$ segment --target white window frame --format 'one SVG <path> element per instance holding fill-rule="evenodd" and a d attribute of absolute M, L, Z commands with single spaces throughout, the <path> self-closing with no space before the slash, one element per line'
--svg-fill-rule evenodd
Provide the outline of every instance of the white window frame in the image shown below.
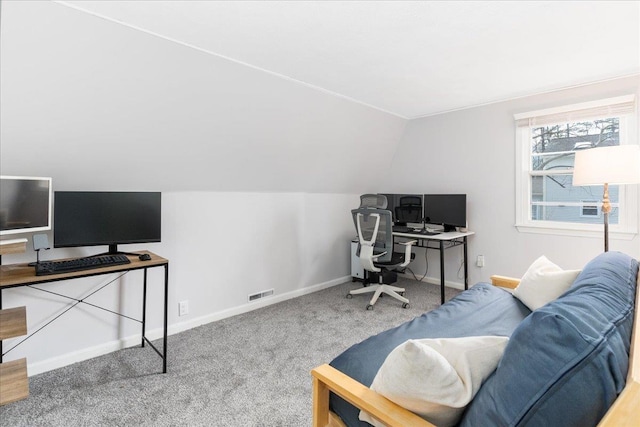
<path fill-rule="evenodd" d="M 596 119 L 611 115 L 607 111 L 614 111 L 616 117 L 620 117 L 620 144 L 638 143 L 637 114 L 634 94 L 619 97 L 528 112 L 513 115 L 516 122 L 516 211 L 515 227 L 521 232 L 561 235 L 602 237 L 603 224 L 592 224 L 538 220 L 531 220 L 531 201 L 531 129 L 545 125 L 585 119 Z M 633 239 L 638 233 L 638 185 L 619 185 L 619 209 L 618 224 L 609 225 L 609 233 L 612 238 L 627 240 Z M 624 113 L 615 113 L 620 106 L 626 107 Z M 632 105 L 630 113 L 628 105 Z M 542 125 L 540 120 L 546 120 Z M 602 206 L 599 201 L 599 211 Z"/>

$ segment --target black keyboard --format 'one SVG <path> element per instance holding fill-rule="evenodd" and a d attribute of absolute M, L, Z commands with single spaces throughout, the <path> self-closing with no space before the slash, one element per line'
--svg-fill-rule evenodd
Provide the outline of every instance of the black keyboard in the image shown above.
<path fill-rule="evenodd" d="M 441 234 L 441 232 L 437 231 L 429 231 L 425 229 L 417 230 L 413 228 L 401 226 L 393 226 L 391 231 L 398 233 L 403 233 L 414 234 L 427 235 L 429 236 Z"/>
<path fill-rule="evenodd" d="M 128 264 L 131 262 L 125 254 L 115 254 L 113 255 L 105 255 L 67 260 L 55 261 L 45 261 L 35 265 L 36 276 L 57 274 L 92 269 L 111 266 L 115 265 Z"/>
<path fill-rule="evenodd" d="M 415 232 L 413 228 L 411 228 L 404 226 L 393 226 L 392 229 L 393 232 L 406 233 L 413 233 Z"/>

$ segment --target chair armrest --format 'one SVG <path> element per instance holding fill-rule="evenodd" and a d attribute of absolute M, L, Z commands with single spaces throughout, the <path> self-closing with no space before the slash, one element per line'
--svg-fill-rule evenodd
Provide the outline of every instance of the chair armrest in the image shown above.
<path fill-rule="evenodd" d="M 327 364 L 322 364 L 311 371 L 313 379 L 313 427 L 325 427 L 329 421 L 329 392 L 333 392 L 353 405 L 366 412 L 390 427 L 404 427 L 408 426 L 423 427 L 436 427 L 417 415 L 405 409 L 394 403 L 350 377 Z"/>
<path fill-rule="evenodd" d="M 490 278 L 493 285 L 496 286 L 512 289 L 515 289 L 518 285 L 521 279 L 502 276 L 496 275 L 492 275 Z"/>
<path fill-rule="evenodd" d="M 410 240 L 412 241 L 402 242 L 397 242 L 400 244 L 405 246 L 405 257 L 404 262 L 398 267 L 406 267 L 411 261 L 411 248 L 413 244 L 417 243 L 417 241 L 415 240 Z"/>

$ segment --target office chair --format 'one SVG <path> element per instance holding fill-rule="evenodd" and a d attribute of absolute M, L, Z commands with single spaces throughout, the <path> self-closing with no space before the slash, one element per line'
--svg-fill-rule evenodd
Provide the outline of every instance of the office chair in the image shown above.
<path fill-rule="evenodd" d="M 395 207 L 396 220 L 402 222 L 419 223 L 423 221 L 422 202 L 421 198 L 416 196 L 402 196 L 399 200 L 398 206 Z"/>
<path fill-rule="evenodd" d="M 408 265 L 412 258 L 411 248 L 416 240 L 400 243 L 406 247 L 404 253 L 394 252 L 394 244 L 392 230 L 392 216 L 390 211 L 386 210 L 387 202 L 386 197 L 381 195 L 362 195 L 361 200 L 361 206 L 351 211 L 358 236 L 359 244 L 356 254 L 359 258 L 365 270 L 378 276 L 378 284 L 368 286 L 348 292 L 347 298 L 351 298 L 355 295 L 366 293 L 375 293 L 367 306 L 367 310 L 372 310 L 379 297 L 384 293 L 402 302 L 402 308 L 409 308 L 409 300 L 404 297 L 405 289 L 393 286 L 384 280 L 383 270 L 390 271 L 394 269 Z"/>
<path fill-rule="evenodd" d="M 399 201 L 399 205 L 402 206 L 422 206 L 422 198 L 419 196 L 414 196 L 408 195 L 410 196 L 404 196 L 400 197 Z"/>

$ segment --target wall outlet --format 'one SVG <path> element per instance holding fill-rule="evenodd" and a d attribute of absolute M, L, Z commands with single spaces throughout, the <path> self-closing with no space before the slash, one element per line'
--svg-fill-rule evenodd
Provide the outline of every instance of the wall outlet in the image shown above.
<path fill-rule="evenodd" d="M 183 316 L 188 314 L 189 312 L 189 304 L 188 300 L 183 301 L 179 302 L 179 316 Z"/>
<path fill-rule="evenodd" d="M 476 263 L 477 267 L 484 267 L 485 264 L 485 260 L 484 255 L 478 255 L 477 258 Z"/>

